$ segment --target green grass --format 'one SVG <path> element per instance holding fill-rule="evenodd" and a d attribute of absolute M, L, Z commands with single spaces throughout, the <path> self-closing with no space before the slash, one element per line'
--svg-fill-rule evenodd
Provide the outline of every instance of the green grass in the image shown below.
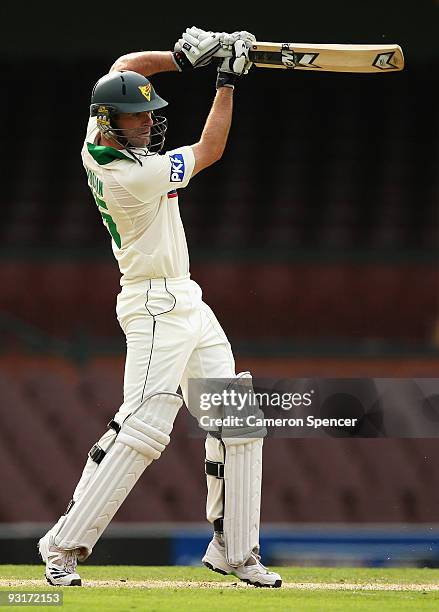
<path fill-rule="evenodd" d="M 144 610 L 151 612 L 224 612 L 246 610 L 253 612 L 290 611 L 308 612 L 392 611 L 439 610 L 439 591 L 389 591 L 297 590 L 293 588 L 273 589 L 237 588 L 232 585 L 238 581 L 232 577 L 223 577 L 200 567 L 176 567 L 92 566 L 83 565 L 79 568 L 85 585 L 81 588 L 64 588 L 64 604 L 62 608 L 52 607 L 38 607 L 37 610 L 64 610 L 74 612 L 112 611 L 117 612 Z M 344 584 L 410 585 L 417 584 L 439 584 L 439 570 L 426 569 L 316 568 L 284 568 L 277 568 L 285 583 L 339 583 L 341 590 Z M 43 566 L 0 565 L 0 579 L 22 580 L 42 578 Z M 193 583 L 222 582 L 225 588 L 182 588 L 171 584 L 177 581 L 189 581 Z M 149 581 L 170 581 L 168 588 L 133 587 L 128 589 L 130 581 Z M 37 587 L 24 585 L 11 587 L 3 586 L 0 590 L 51 590 L 49 586 L 42 582 Z M 110 580 L 119 581 L 120 586 L 100 587 L 85 586 L 91 580 Z"/>

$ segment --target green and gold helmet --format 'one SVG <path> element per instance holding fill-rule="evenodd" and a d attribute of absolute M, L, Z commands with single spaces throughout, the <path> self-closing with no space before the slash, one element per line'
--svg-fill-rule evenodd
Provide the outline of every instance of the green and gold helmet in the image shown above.
<path fill-rule="evenodd" d="M 114 140 L 126 148 L 132 148 L 123 134 L 123 130 L 116 127 L 113 120 L 115 116 L 125 113 L 151 112 L 154 122 L 151 131 L 151 141 L 148 147 L 148 153 L 159 153 L 163 147 L 167 125 L 166 117 L 155 116 L 154 111 L 169 104 L 156 93 L 150 81 L 142 75 L 133 71 L 114 71 L 101 77 L 94 86 L 91 94 L 90 116 L 97 116 L 97 127 L 105 137 Z"/>

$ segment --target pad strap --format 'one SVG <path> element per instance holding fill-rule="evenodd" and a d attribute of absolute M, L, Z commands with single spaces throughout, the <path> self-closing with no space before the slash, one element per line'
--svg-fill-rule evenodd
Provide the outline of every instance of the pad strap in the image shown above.
<path fill-rule="evenodd" d="M 91 459 L 96 463 L 99 465 L 104 458 L 106 454 L 106 451 L 100 447 L 98 443 L 95 443 L 92 447 L 88 454 Z"/>
<path fill-rule="evenodd" d="M 93 461 L 99 465 L 104 458 L 107 453 L 97 442 L 92 447 L 88 454 Z M 108 423 L 108 427 L 113 430 L 118 434 L 121 428 L 120 424 L 113 419 Z"/>
<path fill-rule="evenodd" d="M 218 479 L 224 479 L 224 463 L 216 462 L 211 461 L 206 459 L 205 462 L 205 473 Z"/>

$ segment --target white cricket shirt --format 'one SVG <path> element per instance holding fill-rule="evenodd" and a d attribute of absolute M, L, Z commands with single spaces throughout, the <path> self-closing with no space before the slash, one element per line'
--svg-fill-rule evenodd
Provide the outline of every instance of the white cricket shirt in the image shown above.
<path fill-rule="evenodd" d="M 118 263 L 121 274 L 120 285 L 151 278 L 176 278 L 189 276 L 189 259 L 185 234 L 179 211 L 177 189 L 188 186 L 194 167 L 195 159 L 191 146 L 185 146 L 163 154 L 144 157 L 139 156 L 142 166 L 125 151 L 94 144 L 98 131 L 95 118 L 89 120 L 86 136 L 81 155 L 88 179 L 88 183 L 104 223 L 111 235 L 113 252 Z"/>

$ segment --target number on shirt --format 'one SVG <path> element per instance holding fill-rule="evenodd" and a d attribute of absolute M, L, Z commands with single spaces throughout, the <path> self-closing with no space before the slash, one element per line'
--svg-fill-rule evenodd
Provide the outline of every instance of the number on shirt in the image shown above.
<path fill-rule="evenodd" d="M 112 217 L 101 209 L 107 210 L 107 206 L 104 200 L 100 198 L 92 191 L 93 196 L 98 207 L 100 213 L 110 233 L 118 248 L 121 248 L 121 239 L 120 235 L 117 230 L 117 227 Z"/>

